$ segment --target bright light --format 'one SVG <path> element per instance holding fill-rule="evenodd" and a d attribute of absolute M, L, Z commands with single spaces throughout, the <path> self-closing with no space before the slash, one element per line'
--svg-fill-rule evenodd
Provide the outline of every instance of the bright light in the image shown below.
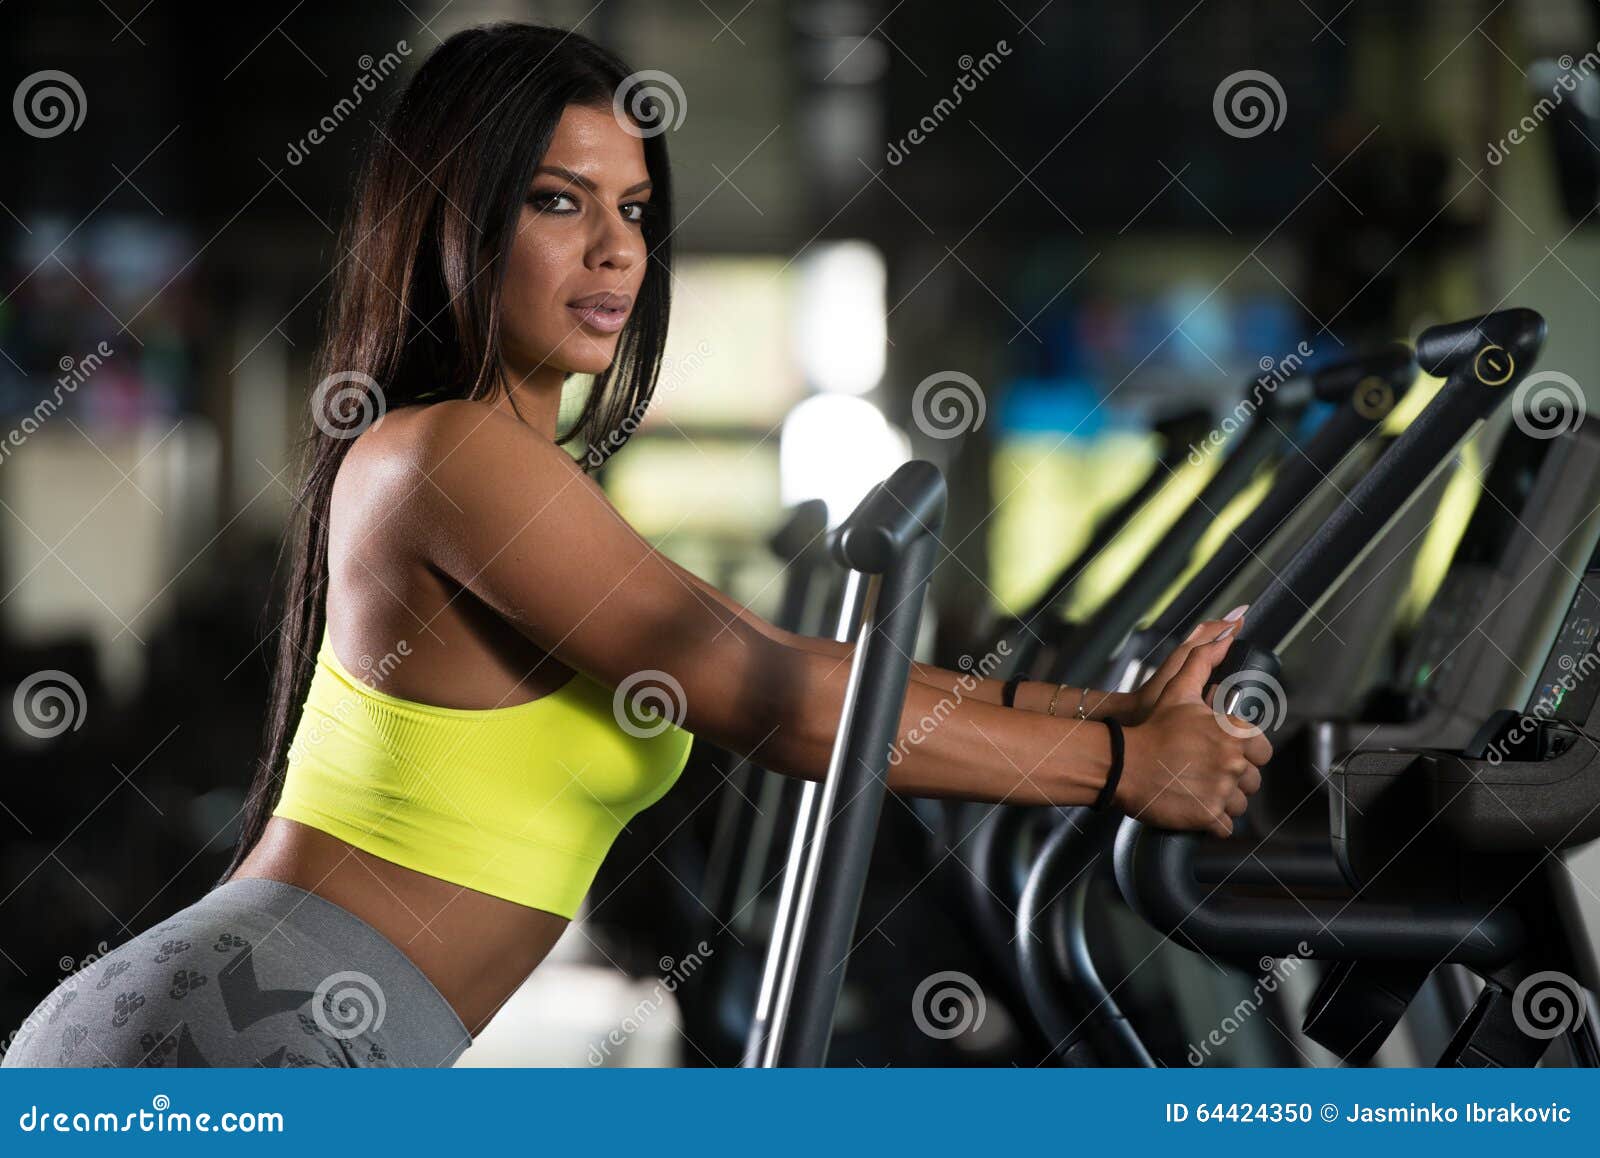
<path fill-rule="evenodd" d="M 785 508 L 816 497 L 827 503 L 830 527 L 841 523 L 873 487 L 911 457 L 910 441 L 904 432 L 890 425 L 877 407 L 863 399 L 845 394 L 820 394 L 795 405 L 783 422 L 780 438 L 780 494 Z"/>
<path fill-rule="evenodd" d="M 802 261 L 795 318 L 796 357 L 810 386 L 820 391 L 862 395 L 875 387 L 884 374 L 886 359 L 886 268 L 881 251 L 866 242 L 850 241 L 814 246 Z"/>

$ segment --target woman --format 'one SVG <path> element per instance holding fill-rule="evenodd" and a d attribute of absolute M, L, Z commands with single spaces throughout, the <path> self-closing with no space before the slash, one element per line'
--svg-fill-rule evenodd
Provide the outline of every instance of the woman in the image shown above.
<path fill-rule="evenodd" d="M 779 631 L 656 552 L 619 517 L 588 473 L 625 442 L 652 395 L 669 318 L 671 202 L 665 140 L 626 99 L 628 67 L 586 38 L 537 26 L 499 25 L 465 31 L 440 45 L 412 78 L 365 161 L 346 229 L 318 372 L 342 393 L 317 390 L 266 739 L 232 864 L 212 892 L 63 982 L 27 1020 L 6 1065 L 450 1065 L 562 934 L 621 825 L 668 790 L 686 761 L 692 732 L 798 778 L 824 775 L 845 692 L 851 646 Z M 1027 803 L 1089 804 L 1108 782 L 1113 758 L 1107 717 L 1127 726 L 1115 806 L 1160 825 L 1228 833 L 1259 781 L 1271 745 L 1225 732 L 1200 695 L 1233 624 L 1206 622 L 1139 692 L 1119 696 L 1024 682 L 1010 708 L 991 679 L 893 767 L 889 784 L 901 792 Z M 916 664 L 903 715 L 908 724 L 929 715 L 967 674 Z M 563 386 L 574 373 L 597 377 L 573 429 L 556 429 Z M 671 719 L 628 710 L 640 687 L 671 692 Z"/>

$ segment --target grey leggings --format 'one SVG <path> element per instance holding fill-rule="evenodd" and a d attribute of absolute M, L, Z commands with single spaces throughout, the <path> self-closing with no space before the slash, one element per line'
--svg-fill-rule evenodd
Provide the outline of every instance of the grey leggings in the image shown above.
<path fill-rule="evenodd" d="M 466 1027 L 427 976 L 388 938 L 346 909 L 296 886 L 257 877 L 231 880 L 62 981 L 22 1024 L 0 1065 L 59 1067 L 180 1066 L 449 1067 L 471 1041 Z"/>

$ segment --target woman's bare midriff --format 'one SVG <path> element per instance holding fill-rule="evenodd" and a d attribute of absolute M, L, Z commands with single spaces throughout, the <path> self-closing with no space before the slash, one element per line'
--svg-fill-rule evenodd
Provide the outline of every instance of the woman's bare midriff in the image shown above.
<path fill-rule="evenodd" d="M 446 579 L 423 558 L 401 502 L 389 483 L 396 461 L 407 461 L 418 424 L 426 419 L 427 406 L 392 410 L 354 441 L 339 469 L 331 499 L 326 617 L 335 654 L 348 671 L 367 671 L 366 658 L 394 652 L 397 641 L 406 640 L 405 661 L 387 671 L 380 687 L 385 693 L 426 704 L 478 710 L 520 704 L 555 692 L 575 673 L 533 644 L 468 592 Z M 475 1036 L 548 953 L 569 923 L 566 918 L 457 885 L 377 857 L 317 829 L 275 815 L 233 877 L 265 877 L 296 885 L 340 905 L 382 932 L 431 979 Z"/>
<path fill-rule="evenodd" d="M 565 918 L 450 883 L 374 856 L 319 830 L 281 817 L 271 817 L 261 840 L 236 871 L 232 878 L 261 877 L 293 884 L 345 908 L 384 934 L 428 976 L 475 1037 L 548 953 L 567 926 Z"/>

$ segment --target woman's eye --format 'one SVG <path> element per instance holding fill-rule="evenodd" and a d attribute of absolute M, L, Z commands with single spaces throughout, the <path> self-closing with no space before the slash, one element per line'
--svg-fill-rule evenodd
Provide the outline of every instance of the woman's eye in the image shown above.
<path fill-rule="evenodd" d="M 573 209 L 555 209 L 555 202 L 566 202 L 570 205 L 574 200 L 569 194 L 561 192 L 546 192 L 529 194 L 526 202 L 542 212 L 571 212 Z"/>
<path fill-rule="evenodd" d="M 636 202 L 623 206 L 627 221 L 641 223 L 647 219 L 650 211 L 650 204 L 643 202 Z"/>

